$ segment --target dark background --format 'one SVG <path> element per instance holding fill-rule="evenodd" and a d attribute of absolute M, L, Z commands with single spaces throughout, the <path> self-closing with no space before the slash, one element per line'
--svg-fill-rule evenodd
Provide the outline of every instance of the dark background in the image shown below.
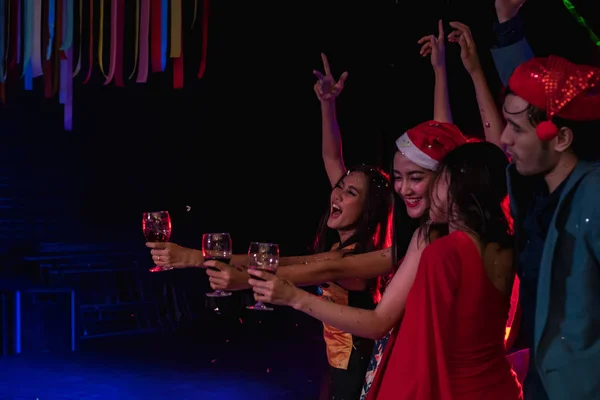
<path fill-rule="evenodd" d="M 498 79 L 490 64 L 491 26 L 494 17 L 493 2 L 441 1 L 432 0 L 415 2 L 376 1 L 368 4 L 328 1 L 294 3 L 280 2 L 215 2 L 211 5 L 207 71 L 204 79 L 196 80 L 200 54 L 200 21 L 192 32 L 184 32 L 186 71 L 184 90 L 172 90 L 170 63 L 164 73 L 151 74 L 146 85 L 130 81 L 125 89 L 103 85 L 96 59 L 92 82 L 83 86 L 83 73 L 75 79 L 74 132 L 62 131 L 62 111 L 56 99 L 43 99 L 41 78 L 32 92 L 21 91 L 22 81 L 9 80 L 7 103 L 0 111 L 3 166 L 10 181 L 4 201 L 15 205 L 3 207 L 4 222 L 18 215 L 27 222 L 21 227 L 25 240 L 35 247 L 40 240 L 52 242 L 138 240 L 141 247 L 139 215 L 146 210 L 167 209 L 173 214 L 174 241 L 189 241 L 197 246 L 200 233 L 215 230 L 231 230 L 237 252 L 245 251 L 248 240 L 268 240 L 280 243 L 285 254 L 304 252 L 310 243 L 319 217 L 327 205 L 328 184 L 321 160 L 320 109 L 312 89 L 315 80 L 310 70 L 321 68 L 319 52 L 327 52 L 335 75 L 348 70 L 349 77 L 338 107 L 347 164 L 380 163 L 387 167 L 396 137 L 406 129 L 432 116 L 433 75 L 428 60 L 419 56 L 418 38 L 435 31 L 437 18 L 457 19 L 471 25 L 492 89 L 498 90 Z M 530 0 L 523 9 L 528 38 L 537 55 L 558 54 L 579 62 L 592 62 L 598 51 L 559 1 Z M 469 135 L 479 135 L 480 123 L 470 80 L 461 65 L 456 45 L 449 44 L 447 53 L 451 99 L 455 122 Z M 592 25 L 599 26 L 597 1 L 574 0 L 574 4 Z M 125 46 L 125 74 L 132 69 L 133 36 L 129 34 Z M 2 237 L 6 248 L 17 237 L 10 225 Z M 184 2 L 184 26 L 190 26 L 192 1 Z M 133 18 L 134 2 L 127 4 L 128 20 Z"/>
<path fill-rule="evenodd" d="M 266 316 L 243 312 L 239 297 L 219 306 L 203 300 L 208 284 L 203 270 L 179 271 L 150 275 L 146 271 L 152 264 L 141 233 L 141 215 L 143 211 L 169 210 L 173 220 L 172 241 L 198 249 L 202 232 L 230 231 L 236 253 L 245 253 L 249 240 L 278 242 L 285 256 L 307 253 L 321 215 L 328 206 L 329 186 L 321 158 L 320 106 L 313 92 L 313 69 L 321 69 L 319 52 L 327 53 L 335 76 L 347 70 L 350 74 L 337 106 L 347 166 L 365 162 L 388 167 L 395 139 L 408 128 L 432 117 L 433 74 L 428 60 L 419 56 L 418 38 L 435 32 L 438 19 L 463 21 L 471 27 L 493 92 L 498 93 L 500 86 L 488 51 L 493 42 L 494 1 L 445 0 L 348 2 L 343 0 L 291 2 L 235 2 L 225 0 L 211 4 L 206 77 L 197 80 L 201 43 L 200 17 L 193 31 L 184 30 L 185 84 L 182 90 L 172 90 L 171 60 L 163 73 L 150 74 L 147 85 L 129 81 L 124 89 L 104 84 L 96 61 L 91 82 L 83 86 L 84 73 L 74 81 L 74 131 L 63 131 L 62 110 L 57 98 L 44 100 L 42 79 L 35 80 L 33 92 L 22 91 L 23 81 L 9 74 L 6 104 L 0 108 L 0 277 L 3 286 L 59 284 L 77 288 L 81 304 L 96 305 L 96 312 L 83 314 L 77 328 L 84 338 L 137 330 L 141 324 L 128 324 L 120 314 L 132 315 L 145 307 L 143 302 L 116 302 L 107 307 L 101 293 L 122 293 L 122 287 L 136 287 L 154 301 L 156 317 L 148 317 L 143 326 L 164 331 L 222 331 L 265 338 L 265 343 L 287 338 L 289 346 L 299 346 L 298 337 L 319 338 L 319 324 L 287 309 Z M 537 55 L 558 54 L 577 62 L 598 64 L 599 52 L 559 0 L 528 0 L 522 11 L 528 40 Z M 467 135 L 480 136 L 481 127 L 471 80 L 462 67 L 457 46 L 448 44 L 447 55 L 449 84 L 454 120 Z M 594 0 L 572 0 L 575 6 L 596 32 L 600 33 L 600 3 Z M 127 30 L 125 45 L 125 77 L 133 66 L 133 33 Z M 184 28 L 191 25 L 193 2 L 184 0 Z M 52 271 L 72 270 L 70 279 L 51 280 Z M 127 27 L 133 26 L 134 2 L 127 2 Z M 104 274 L 89 273 L 92 267 L 104 268 Z M 304 327 L 301 334 L 289 333 L 299 324 Z M 239 317 L 249 318 L 250 325 L 237 323 Z M 112 314 L 112 323 L 100 327 L 99 318 L 109 321 Z M 84 25 L 87 21 L 88 2 L 84 2 Z M 84 55 L 88 39 L 84 28 Z M 193 311 L 175 313 L 184 307 Z M 87 71 L 86 56 L 81 69 Z M 107 47 L 109 31 L 105 29 Z"/>

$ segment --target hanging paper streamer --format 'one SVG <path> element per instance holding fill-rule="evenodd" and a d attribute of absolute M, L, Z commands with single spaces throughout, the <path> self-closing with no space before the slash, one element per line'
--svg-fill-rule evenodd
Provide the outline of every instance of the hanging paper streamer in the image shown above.
<path fill-rule="evenodd" d="M 166 67 L 167 57 L 168 32 L 168 0 L 162 0 L 161 5 L 161 71 L 164 71 Z"/>
<path fill-rule="evenodd" d="M 0 52 L 4 57 L 0 61 L 0 69 L 2 73 L 0 75 L 0 90 L 3 90 L 0 94 L 0 102 L 5 105 L 5 84 L 9 68 L 11 48 L 11 39 L 12 41 L 11 32 L 11 0 L 0 0 L 2 4 L 2 30 L 4 30 L 4 26 L 6 26 L 6 32 L 2 31 L 0 34 L 2 52 Z"/>
<path fill-rule="evenodd" d="M 181 39 L 182 35 L 181 29 L 182 15 L 182 8 L 181 0 L 171 0 L 171 33 L 171 39 L 170 58 L 177 58 L 180 56 L 182 49 Z"/>
<path fill-rule="evenodd" d="M 128 78 L 130 81 L 135 74 L 137 66 L 138 60 L 139 45 L 140 13 L 140 0 L 136 0 L 135 29 L 134 52 L 134 64 L 133 69 L 131 73 Z"/>
<path fill-rule="evenodd" d="M 193 17 L 191 25 L 190 30 L 193 30 L 194 27 L 196 22 L 197 17 L 198 5 L 198 0 L 194 0 L 194 4 Z"/>
<path fill-rule="evenodd" d="M 53 79 L 52 72 L 52 60 L 46 57 L 47 53 L 45 50 L 44 55 L 42 62 L 44 83 L 44 97 L 47 99 L 51 98 L 53 94 L 52 91 Z M 50 12 L 50 5 L 51 5 L 49 1 L 44 1 L 43 6 L 42 21 L 45 21 L 44 26 L 42 30 L 42 45 L 44 45 L 50 41 L 50 20 L 49 16 Z M 50 48 L 50 56 L 52 53 L 52 48 Z"/>
<path fill-rule="evenodd" d="M 103 61 L 103 49 L 104 45 L 103 41 L 104 35 L 104 19 L 105 13 L 104 0 L 100 0 L 100 10 L 99 33 L 98 56 L 98 61 L 100 70 L 103 76 L 107 79 L 107 76 L 104 70 Z"/>
<path fill-rule="evenodd" d="M 52 68 L 53 83 L 52 96 L 58 95 L 60 87 L 61 55 L 60 47 L 62 42 L 63 32 L 63 4 L 64 0 L 56 0 L 56 9 L 55 13 L 56 19 L 55 38 L 53 48 L 53 55 L 54 53 Z"/>
<path fill-rule="evenodd" d="M 150 4 L 150 0 L 141 0 L 140 25 L 140 36 L 139 59 L 139 64 L 138 73 L 136 81 L 138 83 L 146 83 L 148 75 L 149 53 L 149 41 L 151 5 Z"/>
<path fill-rule="evenodd" d="M 125 12 L 125 1 L 118 1 L 117 24 L 117 35 L 115 59 L 115 85 L 118 87 L 124 87 L 123 72 L 123 57 L 124 35 L 125 22 L 124 18 Z"/>
<path fill-rule="evenodd" d="M 77 64 L 75 70 L 72 77 L 76 77 L 79 73 L 81 68 L 82 54 L 83 32 L 83 0 L 79 0 L 79 40 L 78 59 Z"/>
<path fill-rule="evenodd" d="M 110 59 L 109 71 L 104 84 L 105 85 L 109 84 L 113 80 L 115 72 L 116 66 L 117 49 L 117 45 L 118 7 L 118 0 L 111 0 L 111 26 Z"/>
<path fill-rule="evenodd" d="M 0 58 L 0 83 L 3 84 L 5 83 L 4 65 L 5 43 L 5 0 L 0 0 Z"/>
<path fill-rule="evenodd" d="M 68 88 L 68 80 L 71 79 L 72 81 L 72 70 L 68 66 L 68 59 L 65 52 L 65 57 L 60 59 L 60 70 L 59 83 L 60 87 L 59 94 L 59 103 L 63 105 L 67 104 Z M 59 0 L 59 2 L 62 1 L 62 8 L 59 10 L 61 14 L 61 24 L 59 25 L 59 29 L 61 33 L 61 38 L 64 38 L 66 36 L 68 28 L 68 4 L 67 0 Z M 63 51 L 62 46 L 58 48 L 61 52 Z M 59 45 L 63 41 L 56 41 Z"/>
<path fill-rule="evenodd" d="M 22 41 L 21 34 L 22 29 L 21 28 L 21 20 L 23 8 L 22 4 L 22 0 L 17 0 L 17 11 L 16 15 L 17 27 L 17 41 L 15 51 L 16 49 L 16 63 L 15 65 L 20 63 L 21 61 L 21 45 Z"/>
<path fill-rule="evenodd" d="M 54 36 L 55 34 L 55 20 L 56 16 L 55 15 L 56 7 L 55 0 L 49 0 L 48 5 L 48 17 L 49 35 L 49 39 L 46 52 L 46 60 L 50 60 L 52 52 Z"/>
<path fill-rule="evenodd" d="M 94 1 L 90 0 L 89 11 L 89 19 L 88 23 L 89 27 L 89 49 L 88 72 L 83 84 L 87 84 L 91 78 L 93 67 L 93 46 L 94 42 L 93 29 L 94 26 L 93 21 L 93 17 Z"/>
<path fill-rule="evenodd" d="M 563 0 L 563 3 L 567 9 L 580 25 L 587 31 L 588 35 L 595 45 L 600 47 L 600 38 L 594 33 L 585 20 L 579 13 L 575 8 L 573 4 L 568 0 Z"/>
<path fill-rule="evenodd" d="M 161 72 L 161 39 L 162 31 L 161 27 L 162 23 L 161 10 L 161 0 L 151 0 L 151 68 L 152 72 Z"/>
<path fill-rule="evenodd" d="M 17 49 L 17 42 L 19 39 L 19 33 L 18 29 L 19 25 L 19 7 L 18 0 L 9 0 L 9 10 L 10 12 L 7 18 L 10 18 L 10 29 L 12 33 L 8 33 L 10 40 L 8 52 L 7 70 L 14 69 L 16 65 Z"/>
<path fill-rule="evenodd" d="M 31 57 L 33 42 L 33 0 L 26 0 L 24 9 L 25 13 L 24 17 L 25 21 L 24 48 L 23 69 L 24 67 L 24 84 L 25 90 L 33 90 L 33 78 L 31 61 Z"/>
<path fill-rule="evenodd" d="M 67 13 L 63 14 L 64 20 L 63 22 L 66 23 L 66 30 L 64 30 L 63 42 L 62 42 L 60 50 L 65 51 L 71 48 L 73 40 L 74 22 L 74 0 L 63 0 L 65 6 L 66 12 Z"/>
<path fill-rule="evenodd" d="M 209 0 L 203 0 L 202 30 L 202 39 L 201 58 L 199 71 L 197 77 L 200 79 L 202 79 L 206 70 L 207 47 L 208 43 L 208 22 L 210 3 L 209 5 Z"/>
<path fill-rule="evenodd" d="M 66 97 L 64 107 L 64 129 L 67 131 L 72 131 L 73 125 L 73 86 L 73 79 L 71 71 L 73 70 L 73 45 L 67 51 L 67 60 L 65 61 L 67 64 L 66 69 L 68 72 L 66 79 Z"/>
<path fill-rule="evenodd" d="M 183 56 L 182 33 L 182 17 L 181 0 L 172 0 L 171 5 L 171 58 L 174 58 L 173 67 L 173 86 L 175 89 L 179 89 L 183 87 L 184 74 L 183 73 Z"/>
<path fill-rule="evenodd" d="M 42 45 L 41 41 L 42 33 L 41 35 L 42 25 L 42 0 L 34 0 L 33 9 L 33 38 L 31 59 L 32 67 L 32 74 L 34 78 L 38 77 L 43 75 L 42 60 Z"/>

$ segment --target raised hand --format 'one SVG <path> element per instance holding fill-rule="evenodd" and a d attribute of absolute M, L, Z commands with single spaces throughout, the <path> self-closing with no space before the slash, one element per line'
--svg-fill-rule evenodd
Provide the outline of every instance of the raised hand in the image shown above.
<path fill-rule="evenodd" d="M 469 27 L 466 25 L 459 22 L 450 22 L 450 26 L 454 29 L 449 35 L 448 38 L 449 42 L 458 43 L 461 48 L 461 59 L 465 68 L 470 75 L 481 70 L 481 67 L 475 44 Z"/>
<path fill-rule="evenodd" d="M 329 101 L 335 99 L 340 94 L 344 87 L 345 80 L 347 79 L 348 73 L 344 71 L 337 82 L 332 75 L 331 70 L 326 55 L 321 52 L 321 55 L 325 76 L 319 71 L 313 69 L 313 74 L 317 77 L 318 81 L 314 84 L 314 90 L 317 96 L 320 101 Z"/>
<path fill-rule="evenodd" d="M 424 57 L 431 55 L 431 63 L 433 68 L 436 69 L 445 68 L 445 38 L 442 20 L 439 20 L 438 25 L 438 35 L 429 35 L 421 38 L 418 42 L 421 46 L 420 54 Z"/>
<path fill-rule="evenodd" d="M 519 10 L 525 2 L 525 0 L 495 0 L 495 6 L 498 19 L 500 23 L 505 22 L 513 18 L 518 14 Z"/>

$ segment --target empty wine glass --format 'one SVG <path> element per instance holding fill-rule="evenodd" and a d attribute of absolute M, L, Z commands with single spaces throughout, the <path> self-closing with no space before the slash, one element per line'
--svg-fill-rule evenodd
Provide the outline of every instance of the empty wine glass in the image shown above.
<path fill-rule="evenodd" d="M 147 242 L 168 242 L 170 238 L 172 229 L 171 220 L 168 211 L 160 211 L 156 212 L 147 212 L 143 213 L 143 219 L 142 223 L 143 233 Z M 149 270 L 152 272 L 159 272 L 173 269 L 173 267 L 161 266 L 155 266 Z"/>
<path fill-rule="evenodd" d="M 232 241 L 229 233 L 208 233 L 203 235 L 202 240 L 202 250 L 205 261 L 213 260 L 229 264 L 232 256 Z M 219 290 L 206 294 L 206 296 L 211 297 L 226 297 L 231 295 L 231 292 Z M 211 270 L 219 271 L 219 268 L 209 267 Z"/>
<path fill-rule="evenodd" d="M 248 256 L 248 268 L 251 269 L 260 270 L 274 274 L 279 264 L 279 249 L 277 244 L 267 243 L 252 242 L 249 247 Z M 247 307 L 249 310 L 271 311 L 274 309 L 267 306 L 259 300 L 256 304 Z M 261 279 L 253 276 L 252 278 L 259 280 Z"/>

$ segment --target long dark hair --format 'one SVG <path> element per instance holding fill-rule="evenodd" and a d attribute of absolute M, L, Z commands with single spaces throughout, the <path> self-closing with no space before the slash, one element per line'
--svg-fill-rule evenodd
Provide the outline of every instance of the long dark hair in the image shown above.
<path fill-rule="evenodd" d="M 441 179 L 447 179 L 448 186 L 447 201 L 448 205 L 447 214 L 451 224 L 453 218 L 462 221 L 465 229 L 479 237 L 483 244 L 495 242 L 503 248 L 510 248 L 513 244 L 509 219 L 504 204 L 507 194 L 506 168 L 509 162 L 504 152 L 496 145 L 486 142 L 471 142 L 458 147 L 446 155 L 438 167 L 437 174 L 431 182 L 430 194 L 432 206 L 436 201 L 433 188 Z"/>
<path fill-rule="evenodd" d="M 322 217 L 313 246 L 313 251 L 317 253 L 328 252 L 334 244 L 339 243 L 338 249 L 342 249 L 354 245 L 353 249 L 348 254 L 359 254 L 386 248 L 390 243 L 390 224 L 393 204 L 392 191 L 389 176 L 379 168 L 362 164 L 348 170 L 338 182 L 336 186 L 349 174 L 353 172 L 363 173 L 367 179 L 367 186 L 364 206 L 354 234 L 342 244 L 336 230 L 330 228 L 326 225 L 330 215 L 330 204 Z"/>
<path fill-rule="evenodd" d="M 367 185 L 365 201 L 361 215 L 356 226 L 355 233 L 348 239 L 342 243 L 336 230 L 330 228 L 326 225 L 330 215 L 330 204 L 322 217 L 313 246 L 315 253 L 329 252 L 334 244 L 339 243 L 338 249 L 342 250 L 350 246 L 355 246 L 344 255 L 360 254 L 383 249 L 390 246 L 391 242 L 393 199 L 389 176 L 379 168 L 362 164 L 349 170 L 338 182 L 336 186 L 349 174 L 353 172 L 359 172 L 364 174 L 368 183 Z M 373 296 L 374 301 L 378 302 L 380 298 L 380 280 L 376 278 L 368 281 L 367 286 Z"/>

